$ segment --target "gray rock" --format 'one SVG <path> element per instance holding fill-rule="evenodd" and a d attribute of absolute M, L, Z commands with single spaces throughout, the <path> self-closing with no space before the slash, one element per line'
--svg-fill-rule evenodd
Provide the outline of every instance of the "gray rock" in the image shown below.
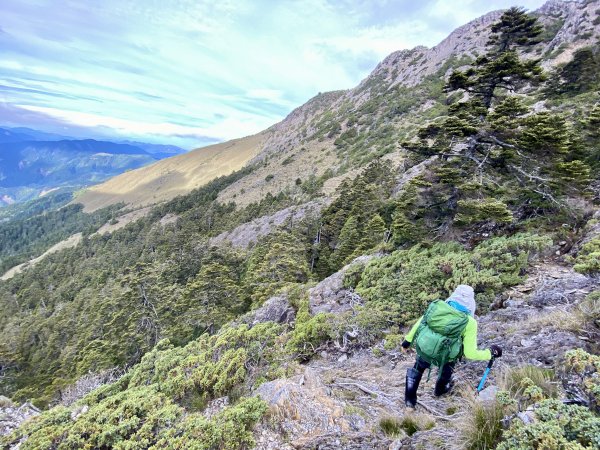
<path fill-rule="evenodd" d="M 331 396 L 331 391 L 323 382 L 316 371 L 307 368 L 303 374 L 290 378 L 276 380 L 262 384 L 257 390 L 257 394 L 268 404 L 273 415 L 277 417 L 282 431 L 287 433 L 293 446 L 297 447 L 296 443 L 300 444 L 315 436 L 334 435 L 351 431 L 352 427 L 349 422 L 344 416 L 343 404 Z"/>
<path fill-rule="evenodd" d="M 18 406 L 14 405 L 10 400 L 5 397 L 2 398 L 7 399 L 3 401 L 4 406 L 0 406 L 0 436 L 4 436 L 9 434 L 14 430 L 19 427 L 21 423 L 29 418 L 40 414 L 40 410 L 28 402 Z"/>
<path fill-rule="evenodd" d="M 482 402 L 486 403 L 488 402 L 492 402 L 496 400 L 496 395 L 499 391 L 498 387 L 494 385 L 490 385 L 482 390 L 479 394 L 478 399 Z"/>
<path fill-rule="evenodd" d="M 532 424 L 536 421 L 535 414 L 532 410 L 525 410 L 527 411 L 520 412 L 517 414 L 517 418 L 518 418 L 526 425 Z"/>
<path fill-rule="evenodd" d="M 269 298 L 260 308 L 250 312 L 240 319 L 242 322 L 252 326 L 262 323 L 271 321 L 277 323 L 289 323 L 295 320 L 295 310 L 289 303 L 287 296 L 285 294 Z"/>
<path fill-rule="evenodd" d="M 75 421 L 78 417 L 86 413 L 89 409 L 88 405 L 84 405 L 74 408 L 71 412 L 71 420 Z"/>
<path fill-rule="evenodd" d="M 545 306 L 561 304 L 571 304 L 579 301 L 592 291 L 594 287 L 598 287 L 598 281 L 573 271 L 561 275 L 561 278 L 553 278 L 549 277 L 542 280 L 529 297 L 529 303 L 535 306 Z"/>
<path fill-rule="evenodd" d="M 351 310 L 353 305 L 362 304 L 362 300 L 360 296 L 351 290 L 344 287 L 344 275 L 350 268 L 360 264 L 365 264 L 373 258 L 373 255 L 367 255 L 357 258 L 337 272 L 323 280 L 313 288 L 309 290 L 309 309 L 312 314 L 323 313 L 342 313 Z"/>

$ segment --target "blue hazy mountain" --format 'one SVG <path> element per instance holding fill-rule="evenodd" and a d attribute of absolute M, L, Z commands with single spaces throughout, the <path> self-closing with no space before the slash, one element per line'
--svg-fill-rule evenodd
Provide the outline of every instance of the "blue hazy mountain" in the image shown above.
<path fill-rule="evenodd" d="M 123 172 L 143 166 L 164 158 L 186 152 L 178 147 L 135 142 L 124 143 L 89 139 L 76 139 L 26 128 L 0 128 L 0 206 L 33 199 L 57 188 L 65 187 L 76 189 L 98 183 Z"/>

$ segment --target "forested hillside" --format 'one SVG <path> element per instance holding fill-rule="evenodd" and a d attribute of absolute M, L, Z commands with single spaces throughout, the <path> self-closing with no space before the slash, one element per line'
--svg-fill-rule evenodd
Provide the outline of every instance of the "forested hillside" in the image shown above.
<path fill-rule="evenodd" d="M 42 262 L 0 283 L 0 389 L 15 402 L 30 401 L 45 411 L 0 437 L 2 448 L 39 449 L 60 448 L 195 448 L 200 449 L 291 448 L 598 448 L 600 444 L 599 388 L 600 351 L 600 178 L 600 2 L 551 2 L 532 15 L 519 8 L 493 13 L 458 30 L 439 47 L 448 58 L 436 61 L 423 47 L 390 56 L 355 90 L 320 95 L 269 130 L 262 152 L 242 169 L 153 207 L 144 217 L 108 234 L 93 233 L 100 222 L 116 217 L 120 205 L 88 215 L 77 205 L 1 225 L 2 258 L 33 254 L 56 237 L 87 227 L 79 246 L 46 256 Z M 484 403 L 473 398 L 472 387 L 481 374 L 482 365 L 461 364 L 459 387 L 448 399 L 424 401 L 415 414 L 406 411 L 401 399 L 404 371 L 415 359 L 398 351 L 405 332 L 434 299 L 445 298 L 459 283 L 474 286 L 481 323 L 481 345 L 499 344 L 507 348 L 506 363 L 491 379 L 498 392 Z M 237 239 L 244 229 L 257 235 L 250 245 Z"/>

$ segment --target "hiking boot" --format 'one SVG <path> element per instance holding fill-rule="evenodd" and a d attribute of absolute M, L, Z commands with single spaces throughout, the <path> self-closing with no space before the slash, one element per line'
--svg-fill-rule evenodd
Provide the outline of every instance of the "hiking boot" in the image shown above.
<path fill-rule="evenodd" d="M 437 397 L 441 396 L 447 393 L 451 390 L 454 385 L 454 381 L 453 380 L 447 381 L 439 379 L 436 383 L 434 391 L 434 395 Z"/>
<path fill-rule="evenodd" d="M 406 375 L 405 392 L 405 403 L 407 407 L 411 408 L 415 408 L 417 403 L 417 393 L 418 387 L 422 377 L 422 373 L 417 370 L 413 368 L 409 368 Z"/>

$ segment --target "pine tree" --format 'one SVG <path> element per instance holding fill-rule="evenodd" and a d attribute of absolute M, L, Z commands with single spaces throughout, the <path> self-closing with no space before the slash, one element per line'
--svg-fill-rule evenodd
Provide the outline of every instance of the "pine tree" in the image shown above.
<path fill-rule="evenodd" d="M 204 265 L 194 279 L 186 286 L 183 294 L 189 307 L 187 313 L 181 318 L 183 322 L 191 323 L 195 331 L 194 336 L 206 331 L 213 332 L 227 321 L 241 312 L 244 308 L 240 293 L 240 289 L 233 274 L 229 268 L 219 263 L 209 263 Z"/>
<path fill-rule="evenodd" d="M 539 42 L 539 37 L 543 29 L 538 23 L 536 18 L 528 15 L 523 8 L 515 7 L 511 7 L 501 16 L 500 21 L 492 25 L 491 29 L 492 33 L 487 45 L 496 46 L 496 53 L 502 53 L 508 51 L 513 50 L 517 47 L 525 47 L 533 45 Z"/>
<path fill-rule="evenodd" d="M 541 80 L 541 68 L 538 60 L 520 60 L 517 49 L 535 44 L 542 29 L 537 23 L 537 19 L 527 15 L 523 9 L 512 7 L 501 16 L 500 21 L 492 26 L 492 34 L 488 42 L 489 50 L 486 55 L 478 57 L 472 67 L 465 71 L 453 71 L 446 87 L 447 91 L 463 90 L 468 92 L 488 110 L 491 106 L 498 88 L 514 91 L 527 82 L 535 82 Z"/>
<path fill-rule="evenodd" d="M 306 256 L 306 249 L 300 240 L 289 232 L 281 231 L 271 235 L 257 246 L 249 260 L 243 285 L 249 295 L 254 306 L 258 306 L 270 297 L 287 286 L 308 281 L 309 275 L 309 269 Z"/>
<path fill-rule="evenodd" d="M 355 249 L 359 248 L 360 244 L 360 235 L 358 227 L 358 219 L 354 216 L 350 216 L 344 225 L 340 233 L 336 247 L 333 256 L 336 268 L 341 268 L 347 261 L 348 257 L 352 255 Z"/>
<path fill-rule="evenodd" d="M 383 242 L 385 237 L 386 227 L 385 222 L 379 214 L 375 214 L 371 219 L 365 228 L 363 233 L 363 237 L 360 244 L 360 248 L 364 250 L 372 249 Z"/>

